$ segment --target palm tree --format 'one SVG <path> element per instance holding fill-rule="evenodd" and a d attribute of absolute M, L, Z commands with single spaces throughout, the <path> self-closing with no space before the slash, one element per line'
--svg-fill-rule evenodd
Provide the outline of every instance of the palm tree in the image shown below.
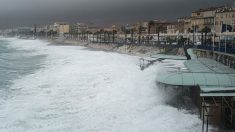
<path fill-rule="evenodd" d="M 161 32 L 165 31 L 165 27 L 164 29 L 163 25 L 158 25 L 156 28 L 156 32 L 158 35 L 158 43 L 159 45 L 160 33 Z"/>
<path fill-rule="evenodd" d="M 140 24 L 138 31 L 138 44 L 140 44 L 141 39 L 141 35 L 142 27 Z"/>
<path fill-rule="evenodd" d="M 131 42 L 133 45 L 134 39 L 134 29 L 132 29 L 134 28 L 130 29 L 131 35 Z"/>
<path fill-rule="evenodd" d="M 98 37 L 99 31 L 97 31 L 93 34 L 96 35 L 95 39 L 96 37 L 96 41 L 93 42 L 98 43 L 99 35 Z"/>
<path fill-rule="evenodd" d="M 183 36 L 180 36 L 178 42 L 180 43 L 177 45 L 181 46 L 185 46 L 185 44 L 187 40 L 187 38 L 183 38 Z"/>
<path fill-rule="evenodd" d="M 101 38 L 102 40 L 102 35 L 104 32 L 103 28 L 102 30 L 101 28 L 99 34 L 100 32 L 100 44 L 102 41 Z"/>
<path fill-rule="evenodd" d="M 107 40 L 106 39 L 106 34 L 109 32 L 105 31 L 103 32 L 104 38 L 104 42 L 105 44 Z"/>
<path fill-rule="evenodd" d="M 110 43 L 110 39 L 111 41 L 110 36 L 111 32 L 109 31 L 107 31 L 108 38 L 107 36 L 108 40 L 108 43 Z"/>
<path fill-rule="evenodd" d="M 89 41 L 89 37 L 91 33 L 90 31 L 86 31 L 86 41 Z"/>
<path fill-rule="evenodd" d="M 96 43 L 98 43 L 99 36 L 97 35 L 99 35 L 99 31 L 97 31 L 96 33 L 95 31 L 96 39 Z"/>
<path fill-rule="evenodd" d="M 188 28 L 187 31 L 188 33 L 192 33 L 193 32 L 191 28 Z"/>
<path fill-rule="evenodd" d="M 115 30 L 112 31 L 112 35 L 113 39 L 112 37 L 112 43 L 114 43 L 115 39 L 115 34 L 117 34 L 117 31 Z"/>
<path fill-rule="evenodd" d="M 170 37 L 166 37 L 166 40 L 171 46 L 174 41 L 171 37 Z"/>
<path fill-rule="evenodd" d="M 151 26 L 154 24 L 154 21 L 149 21 L 148 24 L 148 36 L 150 33 Z"/>
<path fill-rule="evenodd" d="M 204 36 L 205 41 L 204 41 L 206 45 L 207 43 L 207 34 L 211 32 L 211 29 L 210 28 L 206 26 L 207 27 L 205 27 L 201 30 L 202 34 L 205 33 L 205 38 Z"/>
<path fill-rule="evenodd" d="M 127 44 L 127 30 L 125 26 L 125 44 Z"/>

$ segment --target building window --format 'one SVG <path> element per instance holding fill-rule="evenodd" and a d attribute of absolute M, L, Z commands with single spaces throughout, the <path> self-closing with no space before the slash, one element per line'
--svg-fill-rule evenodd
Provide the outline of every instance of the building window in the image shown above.
<path fill-rule="evenodd" d="M 233 22 L 232 20 L 232 25 L 234 25 L 235 27 L 235 19 Z"/>

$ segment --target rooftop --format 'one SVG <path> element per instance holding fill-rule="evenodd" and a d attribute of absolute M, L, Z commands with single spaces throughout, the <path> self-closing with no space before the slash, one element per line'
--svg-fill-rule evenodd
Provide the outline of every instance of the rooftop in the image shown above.
<path fill-rule="evenodd" d="M 175 65 L 164 62 L 163 66 L 164 70 L 161 71 L 160 75 L 157 76 L 157 80 L 158 82 L 170 85 L 185 86 L 199 86 L 201 90 L 201 96 L 235 96 L 235 70 L 228 67 L 220 63 L 210 59 L 205 58 L 201 58 L 197 59 L 196 57 L 192 57 L 192 60 L 187 60 L 180 62 L 184 65 Z M 158 57 L 159 59 L 163 57 L 165 58 L 163 59 L 181 60 L 183 58 L 178 56 L 173 56 L 175 57 L 169 56 L 155 55 L 154 58 Z"/>
<path fill-rule="evenodd" d="M 213 7 L 201 8 L 197 10 L 193 11 L 193 13 L 201 12 L 210 11 L 214 11 L 218 9 L 224 7 L 222 6 L 218 7 Z"/>

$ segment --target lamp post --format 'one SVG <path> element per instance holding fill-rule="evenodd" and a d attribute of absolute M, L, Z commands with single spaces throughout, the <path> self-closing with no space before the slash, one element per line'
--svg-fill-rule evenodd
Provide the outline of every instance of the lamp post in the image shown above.
<path fill-rule="evenodd" d="M 214 50 L 215 43 L 215 29 L 216 23 L 215 25 L 216 18 L 214 14 L 214 18 L 213 22 L 214 20 L 213 33 L 213 55 L 214 53 L 215 48 Z"/>

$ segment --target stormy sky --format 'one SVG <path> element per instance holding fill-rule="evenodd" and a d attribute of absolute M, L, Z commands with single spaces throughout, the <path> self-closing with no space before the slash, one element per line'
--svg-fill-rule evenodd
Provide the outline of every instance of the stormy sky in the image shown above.
<path fill-rule="evenodd" d="M 72 23 L 79 22 L 84 22 L 97 23 L 98 25 L 111 24 L 111 23 L 118 24 L 131 23 L 135 21 L 143 20 L 156 19 L 162 19 L 173 20 L 178 17 L 190 15 L 190 12 L 196 9 L 205 7 L 210 6 L 227 5 L 231 5 L 235 0 L 0 0 L 0 27 L 8 27 L 23 26 L 27 25 L 30 26 L 34 24 L 47 24 L 52 23 L 55 21 L 60 21 Z"/>

